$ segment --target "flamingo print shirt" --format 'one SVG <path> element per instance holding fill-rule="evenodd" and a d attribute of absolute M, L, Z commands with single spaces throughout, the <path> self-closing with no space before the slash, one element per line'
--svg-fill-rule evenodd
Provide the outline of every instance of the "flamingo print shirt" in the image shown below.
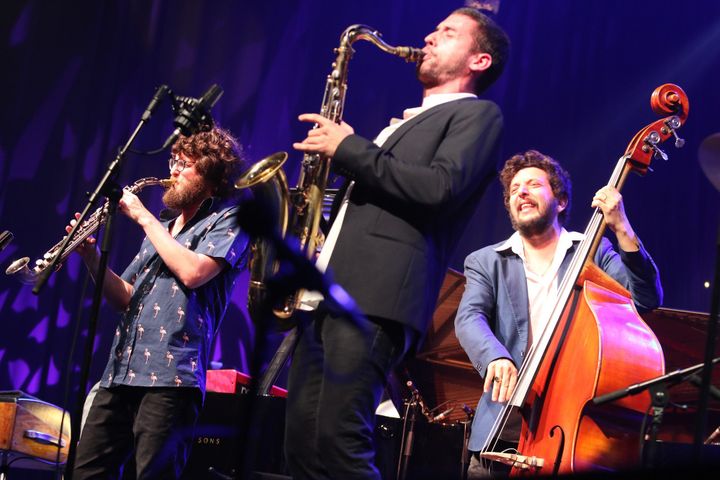
<path fill-rule="evenodd" d="M 226 264 L 222 271 L 207 283 L 195 289 L 188 289 L 174 275 L 160 257 L 150 241 L 145 237 L 137 255 L 121 276 L 134 286 L 134 293 L 117 326 L 109 360 L 101 380 L 101 386 L 123 385 L 149 387 L 196 387 L 204 391 L 210 349 L 215 334 L 228 305 L 233 287 L 239 274 L 245 266 L 248 248 L 248 236 L 239 228 L 239 206 L 222 205 L 217 199 L 208 199 L 175 238 L 180 243 L 192 251 L 223 260 Z M 171 218 L 162 223 L 166 228 L 175 219 Z"/>

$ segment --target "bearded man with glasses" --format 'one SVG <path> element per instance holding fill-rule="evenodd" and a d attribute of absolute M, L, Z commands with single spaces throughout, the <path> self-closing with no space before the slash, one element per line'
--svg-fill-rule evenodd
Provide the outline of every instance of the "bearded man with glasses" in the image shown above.
<path fill-rule="evenodd" d="M 169 165 L 174 184 L 163 194 L 163 202 L 171 210 L 159 219 L 149 212 L 136 195 L 124 190 L 118 209 L 142 228 L 146 236 L 137 255 L 121 276 L 108 269 L 105 275 L 103 293 L 106 299 L 120 314 L 109 359 L 80 438 L 73 478 L 77 480 L 91 478 L 120 478 L 123 464 L 134 454 L 137 479 L 179 478 L 189 453 L 195 423 L 202 405 L 210 350 L 214 336 L 227 307 L 236 278 L 246 265 L 248 237 L 239 227 L 239 207 L 235 198 L 234 181 L 244 169 L 240 146 L 230 133 L 219 128 L 178 139 L 173 148 Z M 91 273 L 96 276 L 99 256 L 94 239 L 90 238 L 77 249 Z"/>

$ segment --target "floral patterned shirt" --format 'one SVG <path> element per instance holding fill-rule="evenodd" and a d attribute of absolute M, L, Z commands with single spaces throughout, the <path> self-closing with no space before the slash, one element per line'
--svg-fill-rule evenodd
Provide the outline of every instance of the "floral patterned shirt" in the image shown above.
<path fill-rule="evenodd" d="M 134 285 L 134 293 L 117 326 L 109 360 L 101 381 L 101 386 L 125 385 L 149 387 L 198 387 L 204 392 L 210 350 L 213 339 L 226 310 L 235 281 L 246 264 L 248 237 L 239 227 L 239 206 L 222 205 L 217 199 L 208 199 L 175 238 L 180 243 L 192 251 L 225 260 L 226 266 L 217 276 L 198 288 L 188 289 L 179 281 L 165 264 L 150 241 L 145 238 L 137 255 L 122 275 L 122 279 Z M 167 229 L 173 220 L 161 222 Z"/>

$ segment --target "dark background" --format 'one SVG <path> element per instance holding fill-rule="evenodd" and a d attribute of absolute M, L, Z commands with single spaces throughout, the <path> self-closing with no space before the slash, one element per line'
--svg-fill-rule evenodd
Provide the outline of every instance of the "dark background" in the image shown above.
<path fill-rule="evenodd" d="M 2 270 L 16 257 L 29 256 L 34 260 L 61 238 L 67 219 L 84 205 L 86 191 L 93 189 L 107 165 L 135 127 L 156 86 L 165 82 L 181 95 L 199 96 L 214 82 L 226 90 L 213 112 L 215 119 L 238 136 L 252 162 L 278 150 L 291 150 L 291 143 L 302 138 L 308 127 L 295 120 L 299 113 L 317 111 L 341 31 L 353 23 L 365 23 L 379 30 L 389 44 L 422 46 L 424 38 L 460 1 L 402 0 L 354 2 L 304 1 L 157 1 L 1 2 L 0 19 L 2 74 L 0 78 L 0 227 L 17 235 L 12 245 L 0 254 Z M 496 18 L 512 39 L 512 53 L 504 75 L 485 96 L 499 104 L 505 116 L 503 159 L 532 147 L 559 159 L 574 177 L 573 210 L 569 228 L 583 230 L 590 215 L 590 198 L 608 179 L 616 162 L 637 130 L 659 118 L 649 110 L 649 95 L 660 83 L 680 84 L 691 100 L 690 117 L 681 132 L 688 144 L 680 151 L 665 143 L 671 161 L 655 160 L 650 176 L 630 178 L 623 192 L 630 220 L 660 268 L 668 308 L 708 311 L 714 251 L 719 216 L 718 195 L 698 167 L 697 152 L 700 141 L 720 129 L 720 2 L 641 1 L 505 0 Z M 78 350 L 70 359 L 70 347 L 76 322 L 86 329 L 90 293 L 82 294 L 84 270 L 74 255 L 38 297 L 11 278 L 0 277 L 0 389 L 20 389 L 54 403 L 63 404 L 65 369 L 69 363 L 75 371 L 71 382 L 76 390 Z M 350 71 L 344 119 L 361 134 L 372 138 L 389 120 L 421 102 L 421 89 L 414 78 L 414 67 L 359 41 Z M 248 371 L 255 331 L 245 312 L 245 284 L 238 286 L 212 356 L 226 367 Z M 511 232 L 496 184 L 485 195 L 451 265 L 458 270 L 468 252 L 504 238 Z M 120 178 L 123 185 L 145 176 L 167 176 L 167 153 L 152 157 L 128 155 Z M 141 229 L 122 217 L 110 264 L 120 272 L 134 255 L 141 239 Z M 164 104 L 134 144 L 137 149 L 157 148 L 173 129 L 170 107 Z M 116 316 L 103 309 L 91 382 L 97 379 L 106 360 Z M 140 196 L 158 212 L 160 189 L 148 188 Z M 291 184 L 295 183 L 300 155 L 292 152 L 286 168 Z"/>

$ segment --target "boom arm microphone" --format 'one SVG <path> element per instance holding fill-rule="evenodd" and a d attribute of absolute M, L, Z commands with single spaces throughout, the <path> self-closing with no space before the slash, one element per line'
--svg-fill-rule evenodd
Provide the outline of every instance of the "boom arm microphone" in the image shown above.
<path fill-rule="evenodd" d="M 148 121 L 151 117 L 157 107 L 163 99 L 167 96 L 169 92 L 169 87 L 164 84 L 158 87 L 151 101 L 142 116 L 142 121 Z"/>
<path fill-rule="evenodd" d="M 199 131 L 209 130 L 213 126 L 213 122 L 210 111 L 222 95 L 223 91 L 216 83 L 206 91 L 200 99 L 196 99 L 188 97 L 177 97 L 179 107 L 175 107 L 177 114 L 174 120 L 175 129 L 165 142 L 162 149 L 164 149 L 175 143 L 175 142 L 181 134 L 188 136 Z"/>

